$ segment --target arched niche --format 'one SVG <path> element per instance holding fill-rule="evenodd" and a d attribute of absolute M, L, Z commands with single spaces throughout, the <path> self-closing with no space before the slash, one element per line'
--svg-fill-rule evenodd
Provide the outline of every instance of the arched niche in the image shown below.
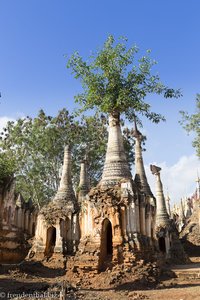
<path fill-rule="evenodd" d="M 7 221 L 9 225 L 10 223 L 11 225 L 12 211 L 11 206 L 9 206 L 8 213 Z"/>
<path fill-rule="evenodd" d="M 159 249 L 162 253 L 166 253 L 166 246 L 165 239 L 162 235 L 162 237 L 159 237 L 158 240 Z"/>
<path fill-rule="evenodd" d="M 106 265 L 104 264 L 112 261 L 113 247 L 113 234 L 112 225 L 109 219 L 107 218 L 105 219 L 104 219 L 102 223 L 101 236 L 100 255 L 100 268 L 103 268 L 103 265 Z"/>
<path fill-rule="evenodd" d="M 35 234 L 35 226 L 36 228 L 35 223 L 33 223 L 32 226 L 32 232 L 31 233 L 33 237 Z"/>
<path fill-rule="evenodd" d="M 56 228 L 53 226 L 52 226 L 47 229 L 47 236 L 46 241 L 45 254 L 44 252 L 45 257 L 49 258 L 50 257 L 53 255 L 56 241 Z"/>

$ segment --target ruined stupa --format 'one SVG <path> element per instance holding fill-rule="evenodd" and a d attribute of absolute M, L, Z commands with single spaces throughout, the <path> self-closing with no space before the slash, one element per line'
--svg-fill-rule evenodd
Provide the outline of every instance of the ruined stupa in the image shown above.
<path fill-rule="evenodd" d="M 15 189 L 15 177 L 8 177 L 3 180 L 0 185 L 0 263 L 4 263 L 8 264 L 13 263 L 18 263 L 22 261 L 26 256 L 30 248 L 29 244 L 28 244 L 26 239 L 32 237 L 35 233 L 35 227 L 37 215 L 37 211 L 30 201 L 25 202 L 21 194 L 16 194 Z"/>
<path fill-rule="evenodd" d="M 178 249 L 176 245 L 179 241 L 177 235 L 173 235 L 173 226 L 167 212 L 160 175 L 160 167 L 152 166 L 153 173 L 156 177 L 156 200 L 152 193 L 146 177 L 142 153 L 142 135 L 135 124 L 134 134 L 135 140 L 135 175 L 133 180 L 125 152 L 118 113 L 112 113 L 109 118 L 109 135 L 106 155 L 102 178 L 97 186 L 90 189 L 87 168 L 87 158 L 81 162 L 80 181 L 76 197 L 73 188 L 71 170 L 71 152 L 69 147 L 65 147 L 63 168 L 59 188 L 54 198 L 41 211 L 38 218 L 34 245 L 30 253 L 35 259 L 66 258 L 66 270 L 81 273 L 88 272 L 98 272 L 119 264 L 126 266 L 132 266 L 140 258 L 148 259 L 154 257 L 156 248 L 158 253 L 164 253 L 163 257 L 169 258 L 174 249 Z"/>
<path fill-rule="evenodd" d="M 62 173 L 58 190 L 55 196 L 48 205 L 44 206 L 40 213 L 38 217 L 35 239 L 34 244 L 31 250 L 30 256 L 36 259 L 41 258 L 46 258 L 48 259 L 53 256 L 57 258 L 59 255 L 61 259 L 64 255 L 73 254 L 76 250 L 77 245 L 79 240 L 79 228 L 77 216 L 78 205 L 73 188 L 71 174 L 71 152 L 69 146 L 65 146 Z"/>
<path fill-rule="evenodd" d="M 89 192 L 89 181 L 87 169 L 87 159 L 85 155 L 85 158 L 81 161 L 80 172 L 80 179 L 78 189 L 78 201 L 81 202 L 83 197 Z"/>
<path fill-rule="evenodd" d="M 185 218 L 185 225 L 182 229 L 180 233 L 180 237 L 182 241 L 185 251 L 192 257 L 198 257 L 200 252 L 200 181 L 199 176 L 197 176 L 196 183 L 197 185 L 195 190 L 193 194 L 190 198 L 187 198 L 187 205 L 189 205 L 189 210 L 190 214 Z"/>
<path fill-rule="evenodd" d="M 155 225 L 156 235 L 158 239 L 158 243 L 160 251 L 167 254 L 169 253 L 171 238 L 170 234 L 171 228 L 171 224 L 167 210 L 164 196 L 163 192 L 163 188 L 161 180 L 160 175 L 161 168 L 154 165 L 150 166 L 153 175 L 155 175 L 156 179 L 156 202 L 157 206 L 156 217 L 156 221 Z"/>
<path fill-rule="evenodd" d="M 172 216 L 171 207 L 170 202 L 171 200 L 169 195 L 167 192 L 167 195 L 165 199 L 167 211 L 170 218 L 171 220 Z"/>
<path fill-rule="evenodd" d="M 144 166 L 142 151 L 142 143 L 143 137 L 141 133 L 138 129 L 137 126 L 136 119 L 134 116 L 134 121 L 135 127 L 133 133 L 133 135 L 135 139 L 135 178 L 134 180 L 136 185 L 140 192 L 140 209 L 141 227 L 141 231 L 144 236 L 147 232 L 149 237 L 153 237 L 153 233 L 154 229 L 152 226 L 154 226 L 154 222 L 150 221 L 155 217 L 155 199 L 148 183 Z"/>
<path fill-rule="evenodd" d="M 161 168 L 154 165 L 150 165 L 151 170 L 156 179 L 156 214 L 155 231 L 156 241 L 155 245 L 157 249 L 158 256 L 162 255 L 162 259 L 167 260 L 171 263 L 178 263 L 183 264 L 189 261 L 187 256 L 185 253 L 181 243 L 179 239 L 178 231 L 177 230 L 176 225 L 173 219 L 170 219 L 169 215 L 167 211 L 166 204 L 163 191 L 163 186 L 161 180 L 160 174 Z"/>
<path fill-rule="evenodd" d="M 135 139 L 135 179 L 139 184 L 141 188 L 141 190 L 145 195 L 153 198 L 153 195 L 149 185 L 147 179 L 146 175 L 143 161 L 142 148 L 142 143 L 143 137 L 141 133 L 138 129 L 137 126 L 136 120 L 134 117 L 135 128 L 133 132 L 133 135 Z"/>
<path fill-rule="evenodd" d="M 137 151 L 136 156 L 139 166 L 138 171 L 144 185 L 142 190 L 137 186 L 137 182 L 133 180 L 129 167 L 125 153 L 120 125 L 119 114 L 116 113 L 109 116 L 109 135 L 105 163 L 102 178 L 96 188 L 92 188 L 82 199 L 80 217 L 79 215 L 81 236 L 78 250 L 73 258 L 68 260 L 67 265 L 68 269 L 73 268 L 80 272 L 85 271 L 97 271 L 102 270 L 108 266 L 122 263 L 126 265 L 130 265 L 136 260 L 138 255 L 146 254 L 147 257 L 151 252 L 154 236 L 155 201 L 148 185 L 144 169 L 141 151 Z"/>

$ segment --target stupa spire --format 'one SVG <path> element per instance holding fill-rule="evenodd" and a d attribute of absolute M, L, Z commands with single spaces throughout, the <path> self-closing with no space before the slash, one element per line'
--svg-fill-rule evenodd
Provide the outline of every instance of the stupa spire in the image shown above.
<path fill-rule="evenodd" d="M 86 195 L 89 191 L 89 182 L 87 170 L 87 160 L 86 156 L 85 156 L 81 163 L 80 174 L 79 191 L 78 197 L 80 198 L 81 197 Z"/>
<path fill-rule="evenodd" d="M 197 199 L 200 199 L 200 180 L 199 175 L 197 170 L 197 172 L 196 187 L 196 195 Z"/>
<path fill-rule="evenodd" d="M 165 200 L 163 192 L 163 188 L 162 183 L 160 178 L 160 174 L 161 168 L 154 165 L 150 165 L 150 168 L 153 175 L 155 175 L 156 179 L 156 201 L 157 205 L 156 220 L 156 226 L 164 226 L 164 227 L 169 225 L 170 219 L 169 221 L 169 216 L 167 212 Z"/>
<path fill-rule="evenodd" d="M 180 210 L 179 215 L 180 213 L 180 217 L 183 221 L 185 218 L 185 214 L 184 209 L 183 200 L 181 197 L 180 206 Z"/>
<path fill-rule="evenodd" d="M 143 136 L 142 135 L 139 130 L 138 130 L 136 121 L 136 117 L 134 115 L 134 120 L 135 128 L 133 132 L 133 135 L 135 139 L 135 168 L 136 180 L 137 178 L 140 182 L 141 186 L 143 192 L 147 195 L 153 196 L 149 185 L 147 179 L 144 166 L 142 152 L 142 147 L 141 145 Z"/>
<path fill-rule="evenodd" d="M 109 132 L 107 148 L 106 157 L 103 172 L 102 178 L 100 184 L 101 185 L 112 186 L 112 185 L 117 183 L 122 179 L 130 179 L 132 178 L 131 174 L 127 160 L 124 148 L 123 139 L 120 124 L 120 118 L 119 113 L 115 112 L 109 115 Z"/>
<path fill-rule="evenodd" d="M 25 201 L 22 195 L 20 194 L 22 193 L 19 193 L 16 200 L 16 206 L 20 207 L 18 208 L 23 208 L 23 207 L 25 203 Z"/>
<path fill-rule="evenodd" d="M 166 203 L 167 211 L 169 215 L 170 219 L 171 217 L 171 211 L 170 200 L 171 200 L 169 196 L 168 190 L 167 189 Z"/>
<path fill-rule="evenodd" d="M 54 199 L 54 201 L 59 202 L 59 201 L 63 203 L 71 202 L 69 201 L 75 202 L 75 196 L 72 183 L 71 168 L 71 153 L 70 148 L 69 146 L 65 146 L 64 151 L 64 156 L 62 173 L 59 187 Z"/>

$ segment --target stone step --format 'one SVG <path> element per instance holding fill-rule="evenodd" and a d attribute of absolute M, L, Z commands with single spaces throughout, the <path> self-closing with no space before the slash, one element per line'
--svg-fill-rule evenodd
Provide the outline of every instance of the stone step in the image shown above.
<path fill-rule="evenodd" d="M 193 264 L 184 265 L 180 265 L 172 266 L 174 267 L 170 270 L 179 278 L 184 279 L 200 279 L 200 263 L 191 263 Z"/>
<path fill-rule="evenodd" d="M 177 272 L 176 275 L 178 278 L 186 280 L 189 279 L 198 279 L 199 281 L 200 277 L 200 272 L 196 273 L 197 272 Z"/>

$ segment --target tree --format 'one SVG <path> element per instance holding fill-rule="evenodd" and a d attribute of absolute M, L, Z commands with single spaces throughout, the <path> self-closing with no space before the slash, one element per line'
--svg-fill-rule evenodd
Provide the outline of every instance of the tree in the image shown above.
<path fill-rule="evenodd" d="M 79 94 L 75 97 L 76 102 L 80 103 L 82 107 L 81 111 L 95 108 L 104 113 L 119 115 L 124 114 L 131 122 L 135 115 L 144 115 L 150 120 L 156 123 L 165 118 L 161 115 L 151 111 L 151 106 L 144 100 L 148 94 L 162 94 L 166 98 L 177 98 L 181 96 L 180 90 L 175 90 L 162 84 L 158 75 L 151 75 L 151 69 L 156 62 L 149 57 L 150 51 L 147 51 L 146 55 L 137 60 L 136 57 L 138 50 L 136 46 L 127 49 L 127 39 L 123 38 L 117 43 L 111 34 L 104 44 L 102 49 L 99 50 L 86 61 L 76 52 L 68 59 L 67 67 L 71 69 L 76 79 L 80 79 L 83 87 L 83 93 Z"/>
<path fill-rule="evenodd" d="M 16 169 L 15 160 L 13 157 L 10 157 L 6 154 L 8 153 L 0 153 L 0 185 L 3 185 L 4 181 L 8 178 L 11 178 Z"/>
<path fill-rule="evenodd" d="M 107 137 L 107 131 L 106 124 L 103 124 L 101 119 L 97 113 L 94 117 L 86 117 L 76 120 L 74 115 L 69 113 L 65 108 L 55 117 L 47 116 L 42 109 L 36 118 L 32 118 L 28 117 L 20 119 L 16 122 L 9 122 L 1 134 L 0 148 L 2 149 L 2 160 L 0 155 L 0 160 L 8 165 L 5 160 L 5 154 L 8 162 L 12 161 L 15 168 L 9 170 L 15 172 L 16 180 L 16 185 L 17 191 L 22 193 L 25 199 L 33 198 L 31 199 L 40 206 L 49 201 L 56 192 L 59 182 L 59 170 L 63 161 L 63 152 L 65 144 L 70 144 L 73 149 L 73 163 L 74 185 L 77 186 L 79 179 L 79 171 L 80 161 L 83 157 L 86 150 L 87 152 L 89 167 L 89 173 L 92 183 L 96 182 L 100 176 L 99 173 L 102 169 Z"/>
<path fill-rule="evenodd" d="M 76 188 L 79 182 L 80 162 L 87 153 L 88 169 L 91 185 L 95 185 L 99 181 L 102 171 L 106 149 L 107 135 L 107 124 L 104 117 L 96 114 L 92 117 L 83 116 L 77 120 L 74 115 L 69 113 L 66 109 L 62 109 L 56 117 L 47 116 L 43 110 L 40 111 L 37 117 L 33 118 L 28 117 L 20 119 L 16 122 L 8 122 L 6 127 L 0 135 L 1 139 L 0 146 L 2 153 L 0 153 L 0 167 L 1 165 L 0 179 L 15 172 L 17 192 L 21 192 L 24 198 L 28 200 L 30 197 L 40 207 L 47 202 L 54 196 L 59 184 L 59 170 L 63 161 L 63 152 L 65 143 L 72 146 L 72 169 L 74 185 Z M 133 159 L 133 143 L 130 138 L 126 137 L 127 150 L 130 154 L 130 159 Z"/>
<path fill-rule="evenodd" d="M 183 127 L 188 133 L 193 132 L 195 133 L 195 137 L 192 143 L 193 146 L 196 150 L 197 155 L 200 159 L 200 94 L 197 94 L 196 97 L 196 112 L 193 114 L 189 115 L 188 112 L 180 111 L 181 115 L 182 115 L 182 119 L 180 122 Z"/>

